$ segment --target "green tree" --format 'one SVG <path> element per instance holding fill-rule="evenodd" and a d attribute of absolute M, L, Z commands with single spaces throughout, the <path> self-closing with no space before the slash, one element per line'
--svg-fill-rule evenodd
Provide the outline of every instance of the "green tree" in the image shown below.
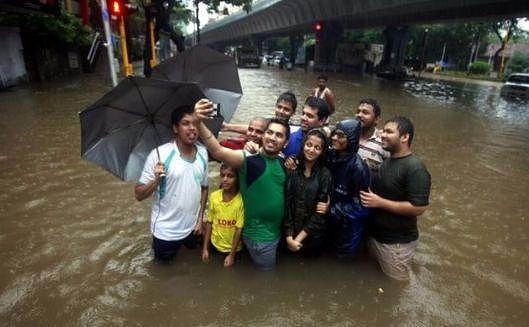
<path fill-rule="evenodd" d="M 240 7 L 248 13 L 251 9 L 252 0 L 195 0 L 193 1 L 195 8 L 195 21 L 196 25 L 197 41 L 200 42 L 200 32 L 199 9 L 199 3 L 206 4 L 208 12 L 214 12 L 219 13 L 219 7 L 221 3 L 229 4 Z"/>
<path fill-rule="evenodd" d="M 524 72 L 526 72 L 529 68 L 529 54 L 523 53 L 518 51 L 513 54 L 513 55 L 509 60 L 506 67 L 505 74 L 507 76 L 513 73 Z"/>
<path fill-rule="evenodd" d="M 372 29 L 354 30 L 349 30 L 344 33 L 344 40 L 357 43 L 369 43 L 367 44 L 375 43 L 384 43 L 384 40 L 381 29 L 373 28 Z"/>
<path fill-rule="evenodd" d="M 500 42 L 500 48 L 495 51 L 494 58 L 494 68 L 498 71 L 500 75 L 503 75 L 504 67 L 504 59 L 499 56 L 501 52 L 505 49 L 508 43 L 513 39 L 517 39 L 521 35 L 523 35 L 523 31 L 518 27 L 518 18 L 509 18 L 511 19 L 496 21 L 491 23 L 490 28 L 493 34 L 496 35 Z"/>
<path fill-rule="evenodd" d="M 467 22 L 463 23 L 436 24 L 413 26 L 409 28 L 410 35 L 407 50 L 407 57 L 416 61 L 424 59 L 425 63 L 443 60 L 449 62 L 456 70 L 467 70 L 470 63 L 474 62 L 478 56 L 487 46 L 489 42 L 488 31 L 488 24 L 480 22 Z"/>
<path fill-rule="evenodd" d="M 44 43 L 49 42 L 55 43 L 59 45 L 71 46 L 86 45 L 90 43 L 90 38 L 91 30 L 82 24 L 79 18 L 65 11 L 61 10 L 57 15 L 28 14 L 10 13 L 0 13 L 0 25 L 12 26 L 16 26 L 35 35 L 38 35 L 40 40 Z"/>

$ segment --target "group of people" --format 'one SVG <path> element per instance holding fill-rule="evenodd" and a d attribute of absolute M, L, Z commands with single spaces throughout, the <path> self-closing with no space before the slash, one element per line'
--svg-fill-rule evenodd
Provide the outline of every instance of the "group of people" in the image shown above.
<path fill-rule="evenodd" d="M 253 118 L 248 125 L 224 124 L 223 130 L 243 133 L 241 138 L 219 141 L 204 123 L 213 111 L 213 102 L 203 98 L 192 107 L 177 108 L 171 117 L 176 140 L 159 147 L 148 156 L 140 179 L 135 188 L 136 199 L 140 201 L 153 195 L 154 199 L 150 218 L 155 260 L 168 261 L 174 258 L 181 246 L 200 247 L 202 260 L 207 261 L 211 255 L 223 255 L 225 267 L 233 265 L 244 246 L 256 267 L 263 270 L 274 269 L 279 249 L 305 256 L 318 257 L 324 250 L 342 258 L 355 258 L 364 243 L 377 260 L 384 273 L 397 280 L 408 280 L 411 268 L 411 263 L 418 241 L 417 217 L 425 211 L 429 203 L 430 175 L 422 162 L 410 151 L 415 129 L 410 120 L 404 117 L 395 117 L 385 122 L 381 131 L 376 127 L 381 115 L 380 105 L 373 99 L 362 99 L 353 117 L 339 122 L 331 129 L 328 125 L 329 117 L 334 111 L 334 95 L 326 86 L 327 76 L 319 76 L 317 88 L 305 99 L 301 112 L 300 127 L 288 123 L 296 111 L 297 101 L 294 93 L 286 92 L 277 97 L 273 119 Z M 220 162 L 220 188 L 210 194 L 208 202 L 208 153 Z M 203 243 L 198 243 L 196 236 L 201 234 Z"/>

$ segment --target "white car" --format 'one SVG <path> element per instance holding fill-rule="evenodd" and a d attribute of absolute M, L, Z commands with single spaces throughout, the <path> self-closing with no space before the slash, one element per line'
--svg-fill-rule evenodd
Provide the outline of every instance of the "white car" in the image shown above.
<path fill-rule="evenodd" d="M 500 94 L 504 97 L 515 98 L 529 99 L 529 73 L 515 73 L 510 75 L 503 86 L 502 86 Z"/>

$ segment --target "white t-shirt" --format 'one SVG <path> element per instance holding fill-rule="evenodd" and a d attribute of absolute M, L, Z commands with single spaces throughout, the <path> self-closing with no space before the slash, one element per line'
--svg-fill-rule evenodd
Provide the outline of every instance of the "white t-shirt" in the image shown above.
<path fill-rule="evenodd" d="M 154 199 L 151 214 L 151 232 L 156 238 L 168 241 L 181 240 L 190 234 L 194 229 L 200 207 L 201 188 L 208 186 L 208 157 L 206 148 L 200 144 L 196 145 L 197 151 L 195 160 L 191 162 L 181 158 L 179 150 L 174 141 L 158 147 L 161 161 L 165 165 L 166 177 L 161 181 L 154 194 Z M 159 159 L 154 148 L 147 158 L 140 178 L 139 183 L 146 184 L 155 179 L 154 169 Z"/>

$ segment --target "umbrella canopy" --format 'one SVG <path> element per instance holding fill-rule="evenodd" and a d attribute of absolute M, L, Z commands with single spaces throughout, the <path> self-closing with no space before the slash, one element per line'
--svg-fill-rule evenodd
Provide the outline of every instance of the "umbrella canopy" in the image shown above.
<path fill-rule="evenodd" d="M 187 105 L 192 106 L 205 95 L 195 83 L 181 83 L 137 77 L 128 77 L 97 101 L 79 114 L 81 123 L 81 154 L 83 158 L 100 166 L 126 181 L 134 181 L 139 179 L 147 155 L 158 146 L 174 139 L 174 133 L 172 129 L 171 114 L 174 109 Z M 217 134 L 223 119 L 220 117 L 207 123 L 212 131 Z"/>
<path fill-rule="evenodd" d="M 220 108 L 220 112 L 227 121 L 230 121 L 242 95 L 242 89 L 239 78 L 236 64 L 234 58 L 223 54 L 203 45 L 197 45 L 161 63 L 153 69 L 152 77 L 174 81 L 195 82 L 200 86 L 207 98 L 216 103 L 221 104 Z"/>

